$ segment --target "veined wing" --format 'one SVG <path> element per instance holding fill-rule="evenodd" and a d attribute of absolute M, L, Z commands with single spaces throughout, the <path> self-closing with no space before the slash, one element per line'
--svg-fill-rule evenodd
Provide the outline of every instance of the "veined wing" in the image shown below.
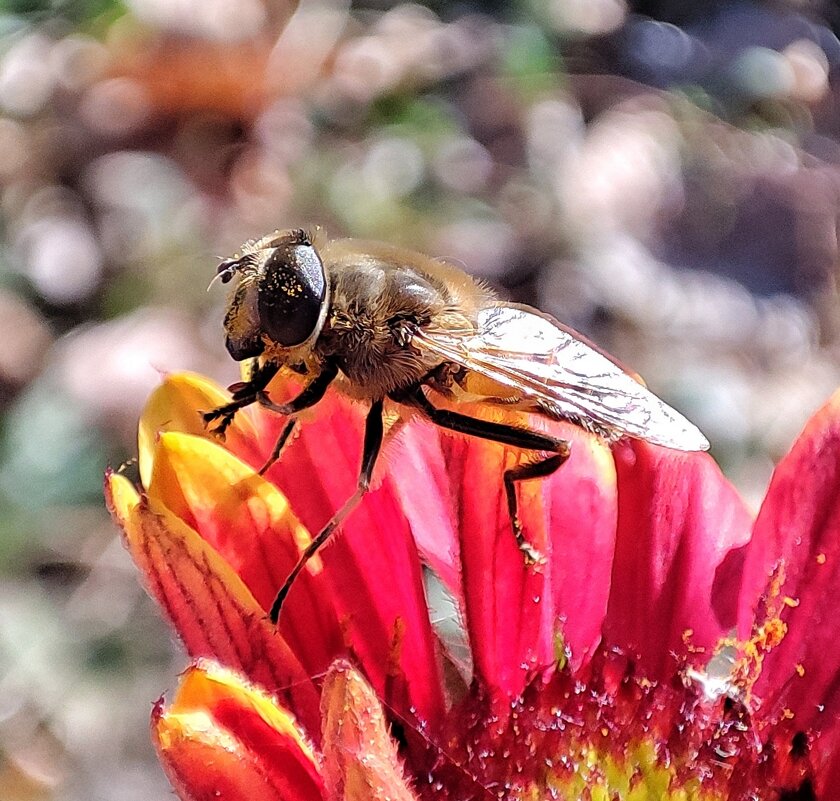
<path fill-rule="evenodd" d="M 526 307 L 498 304 L 478 311 L 477 330 L 460 332 L 432 329 L 422 330 L 415 335 L 415 343 L 420 347 L 505 385 L 519 389 L 524 396 L 539 401 L 551 411 L 574 420 L 590 420 L 604 428 L 679 450 L 691 451 L 708 449 L 709 444 L 699 429 L 601 353 L 574 336 L 552 319 Z"/>

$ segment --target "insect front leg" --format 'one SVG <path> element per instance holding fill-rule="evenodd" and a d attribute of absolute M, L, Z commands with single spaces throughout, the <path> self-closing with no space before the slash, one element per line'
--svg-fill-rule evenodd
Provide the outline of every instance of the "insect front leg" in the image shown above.
<path fill-rule="evenodd" d="M 296 425 L 297 421 L 295 416 L 304 410 L 318 403 L 324 396 L 328 387 L 338 374 L 338 368 L 333 362 L 326 362 L 319 373 L 315 377 L 301 392 L 298 396 L 284 404 L 277 404 L 270 400 L 264 391 L 259 394 L 258 399 L 259 403 L 267 408 L 291 418 L 287 423 L 277 441 L 269 458 L 259 471 L 260 475 L 264 474 L 279 458 L 284 447 Z"/>
<path fill-rule="evenodd" d="M 554 455 L 512 468 L 504 472 L 504 484 L 513 533 L 518 546 L 529 563 L 539 562 L 543 558 L 524 537 L 518 513 L 518 501 L 515 482 L 548 476 L 559 468 L 569 457 L 571 448 L 568 441 L 514 426 L 470 417 L 450 410 L 435 407 L 425 394 L 420 384 L 400 394 L 396 399 L 416 406 L 434 423 L 446 429 L 524 449 L 550 453 Z"/>
<path fill-rule="evenodd" d="M 297 419 L 293 417 L 288 420 L 276 442 L 271 454 L 267 460 L 258 471 L 259 475 L 264 475 L 273 464 L 278 461 L 286 444 L 294 430 L 297 424 Z"/>
<path fill-rule="evenodd" d="M 279 369 L 279 365 L 272 362 L 266 362 L 265 364 L 256 366 L 249 380 L 236 386 L 232 394 L 232 402 L 219 407 L 202 415 L 206 427 L 210 428 L 211 424 L 218 421 L 217 425 L 210 430 L 214 434 L 223 439 L 228 428 L 239 410 L 258 401 L 266 388 Z"/>

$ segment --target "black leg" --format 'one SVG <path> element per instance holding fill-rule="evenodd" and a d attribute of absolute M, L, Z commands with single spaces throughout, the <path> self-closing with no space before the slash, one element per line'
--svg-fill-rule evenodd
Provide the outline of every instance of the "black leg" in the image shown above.
<path fill-rule="evenodd" d="M 259 401 L 263 406 L 281 414 L 289 416 L 294 415 L 317 404 L 324 396 L 329 386 L 338 374 L 338 367 L 333 363 L 328 361 L 323 365 L 321 370 L 296 397 L 284 404 L 277 404 L 271 401 L 264 392 L 260 393 Z"/>
<path fill-rule="evenodd" d="M 513 426 L 474 418 L 448 410 L 435 407 L 426 396 L 421 386 L 417 386 L 402 394 L 398 400 L 415 405 L 434 423 L 446 429 L 524 449 L 549 452 L 555 454 L 544 459 L 515 467 L 504 472 L 504 483 L 509 513 L 515 539 L 520 549 L 531 562 L 540 561 L 540 556 L 524 538 L 518 515 L 518 503 L 515 482 L 548 476 L 555 471 L 570 457 L 570 445 L 568 441 Z"/>
<path fill-rule="evenodd" d="M 529 562 L 536 563 L 541 561 L 541 555 L 527 541 L 522 532 L 522 527 L 518 515 L 518 502 L 515 483 L 524 480 L 546 477 L 554 472 L 569 458 L 570 449 L 567 442 L 565 451 L 535 462 L 519 465 L 504 472 L 504 484 L 508 508 L 514 535 L 518 546 Z"/>
<path fill-rule="evenodd" d="M 235 386 L 232 402 L 202 415 L 206 425 L 220 419 L 219 424 L 213 429 L 213 433 L 222 438 L 238 410 L 256 402 L 280 414 L 293 415 L 314 405 L 322 399 L 329 385 L 338 373 L 337 367 L 329 361 L 323 365 L 322 370 L 301 392 L 298 396 L 285 404 L 275 404 L 264 391 L 279 369 L 279 364 L 267 363 L 257 368 L 249 381 Z M 264 473 L 271 461 L 260 470 Z M 279 455 L 279 450 L 276 445 L 275 450 Z"/>
<path fill-rule="evenodd" d="M 257 400 L 263 406 L 281 414 L 292 416 L 284 428 L 269 458 L 259 471 L 260 476 L 264 474 L 279 458 L 284 447 L 296 425 L 295 415 L 319 402 L 323 397 L 330 383 L 334 380 L 338 371 L 334 364 L 326 363 L 322 370 L 302 391 L 298 396 L 285 404 L 275 404 L 264 391 L 259 394 Z"/>
<path fill-rule="evenodd" d="M 381 449 L 384 434 L 383 417 L 383 400 L 379 399 L 372 404 L 367 416 L 364 437 L 362 463 L 358 483 L 359 488 L 367 491 L 369 486 L 375 464 Z"/>
<path fill-rule="evenodd" d="M 320 548 L 357 505 L 368 490 L 374 467 L 382 445 L 384 431 L 383 426 L 383 400 L 377 400 L 372 405 L 367 415 L 361 468 L 356 491 L 309 544 L 302 553 L 281 587 L 276 596 L 269 613 L 270 620 L 276 625 L 285 600 L 294 582 L 309 560 Z"/>
<path fill-rule="evenodd" d="M 272 362 L 267 362 L 254 368 L 251 378 L 247 381 L 237 385 L 232 394 L 232 402 L 224 405 L 202 415 L 205 425 L 209 427 L 214 422 L 218 420 L 218 424 L 211 432 L 223 439 L 226 431 L 232 422 L 237 411 L 257 401 L 259 397 L 279 370 L 279 365 Z"/>
<path fill-rule="evenodd" d="M 510 425 L 475 418 L 445 409 L 436 408 L 426 396 L 421 387 L 418 386 L 394 398 L 400 402 L 416 406 L 434 423 L 444 428 L 468 435 L 501 443 L 524 449 L 560 453 L 568 452 L 569 447 L 568 442 L 540 433 Z"/>
<path fill-rule="evenodd" d="M 279 459 L 283 449 L 297 424 L 297 419 L 293 417 L 287 421 L 277 441 L 269 458 L 258 471 L 259 475 L 264 475 L 271 466 Z"/>

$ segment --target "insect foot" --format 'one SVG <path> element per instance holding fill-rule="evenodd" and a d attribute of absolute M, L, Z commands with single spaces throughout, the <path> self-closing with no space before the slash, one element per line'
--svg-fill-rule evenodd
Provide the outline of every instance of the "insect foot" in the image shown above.
<path fill-rule="evenodd" d="M 237 408 L 232 409 L 227 406 L 223 406 L 208 412 L 200 413 L 206 429 L 217 438 L 223 441 L 225 440 L 226 432 L 233 421 Z"/>
<path fill-rule="evenodd" d="M 512 517 L 511 521 L 514 535 L 518 548 L 523 555 L 526 566 L 541 565 L 546 564 L 546 558 L 541 552 L 528 543 L 523 534 L 521 524 L 518 517 Z"/>

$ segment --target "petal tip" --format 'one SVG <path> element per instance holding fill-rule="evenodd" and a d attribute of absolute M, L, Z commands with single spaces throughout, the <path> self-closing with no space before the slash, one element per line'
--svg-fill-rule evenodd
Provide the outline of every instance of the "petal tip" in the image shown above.
<path fill-rule="evenodd" d="M 130 481 L 121 475 L 110 470 L 105 475 L 103 491 L 107 510 L 119 525 L 123 526 L 133 510 L 138 507 L 142 499 L 141 495 Z"/>

